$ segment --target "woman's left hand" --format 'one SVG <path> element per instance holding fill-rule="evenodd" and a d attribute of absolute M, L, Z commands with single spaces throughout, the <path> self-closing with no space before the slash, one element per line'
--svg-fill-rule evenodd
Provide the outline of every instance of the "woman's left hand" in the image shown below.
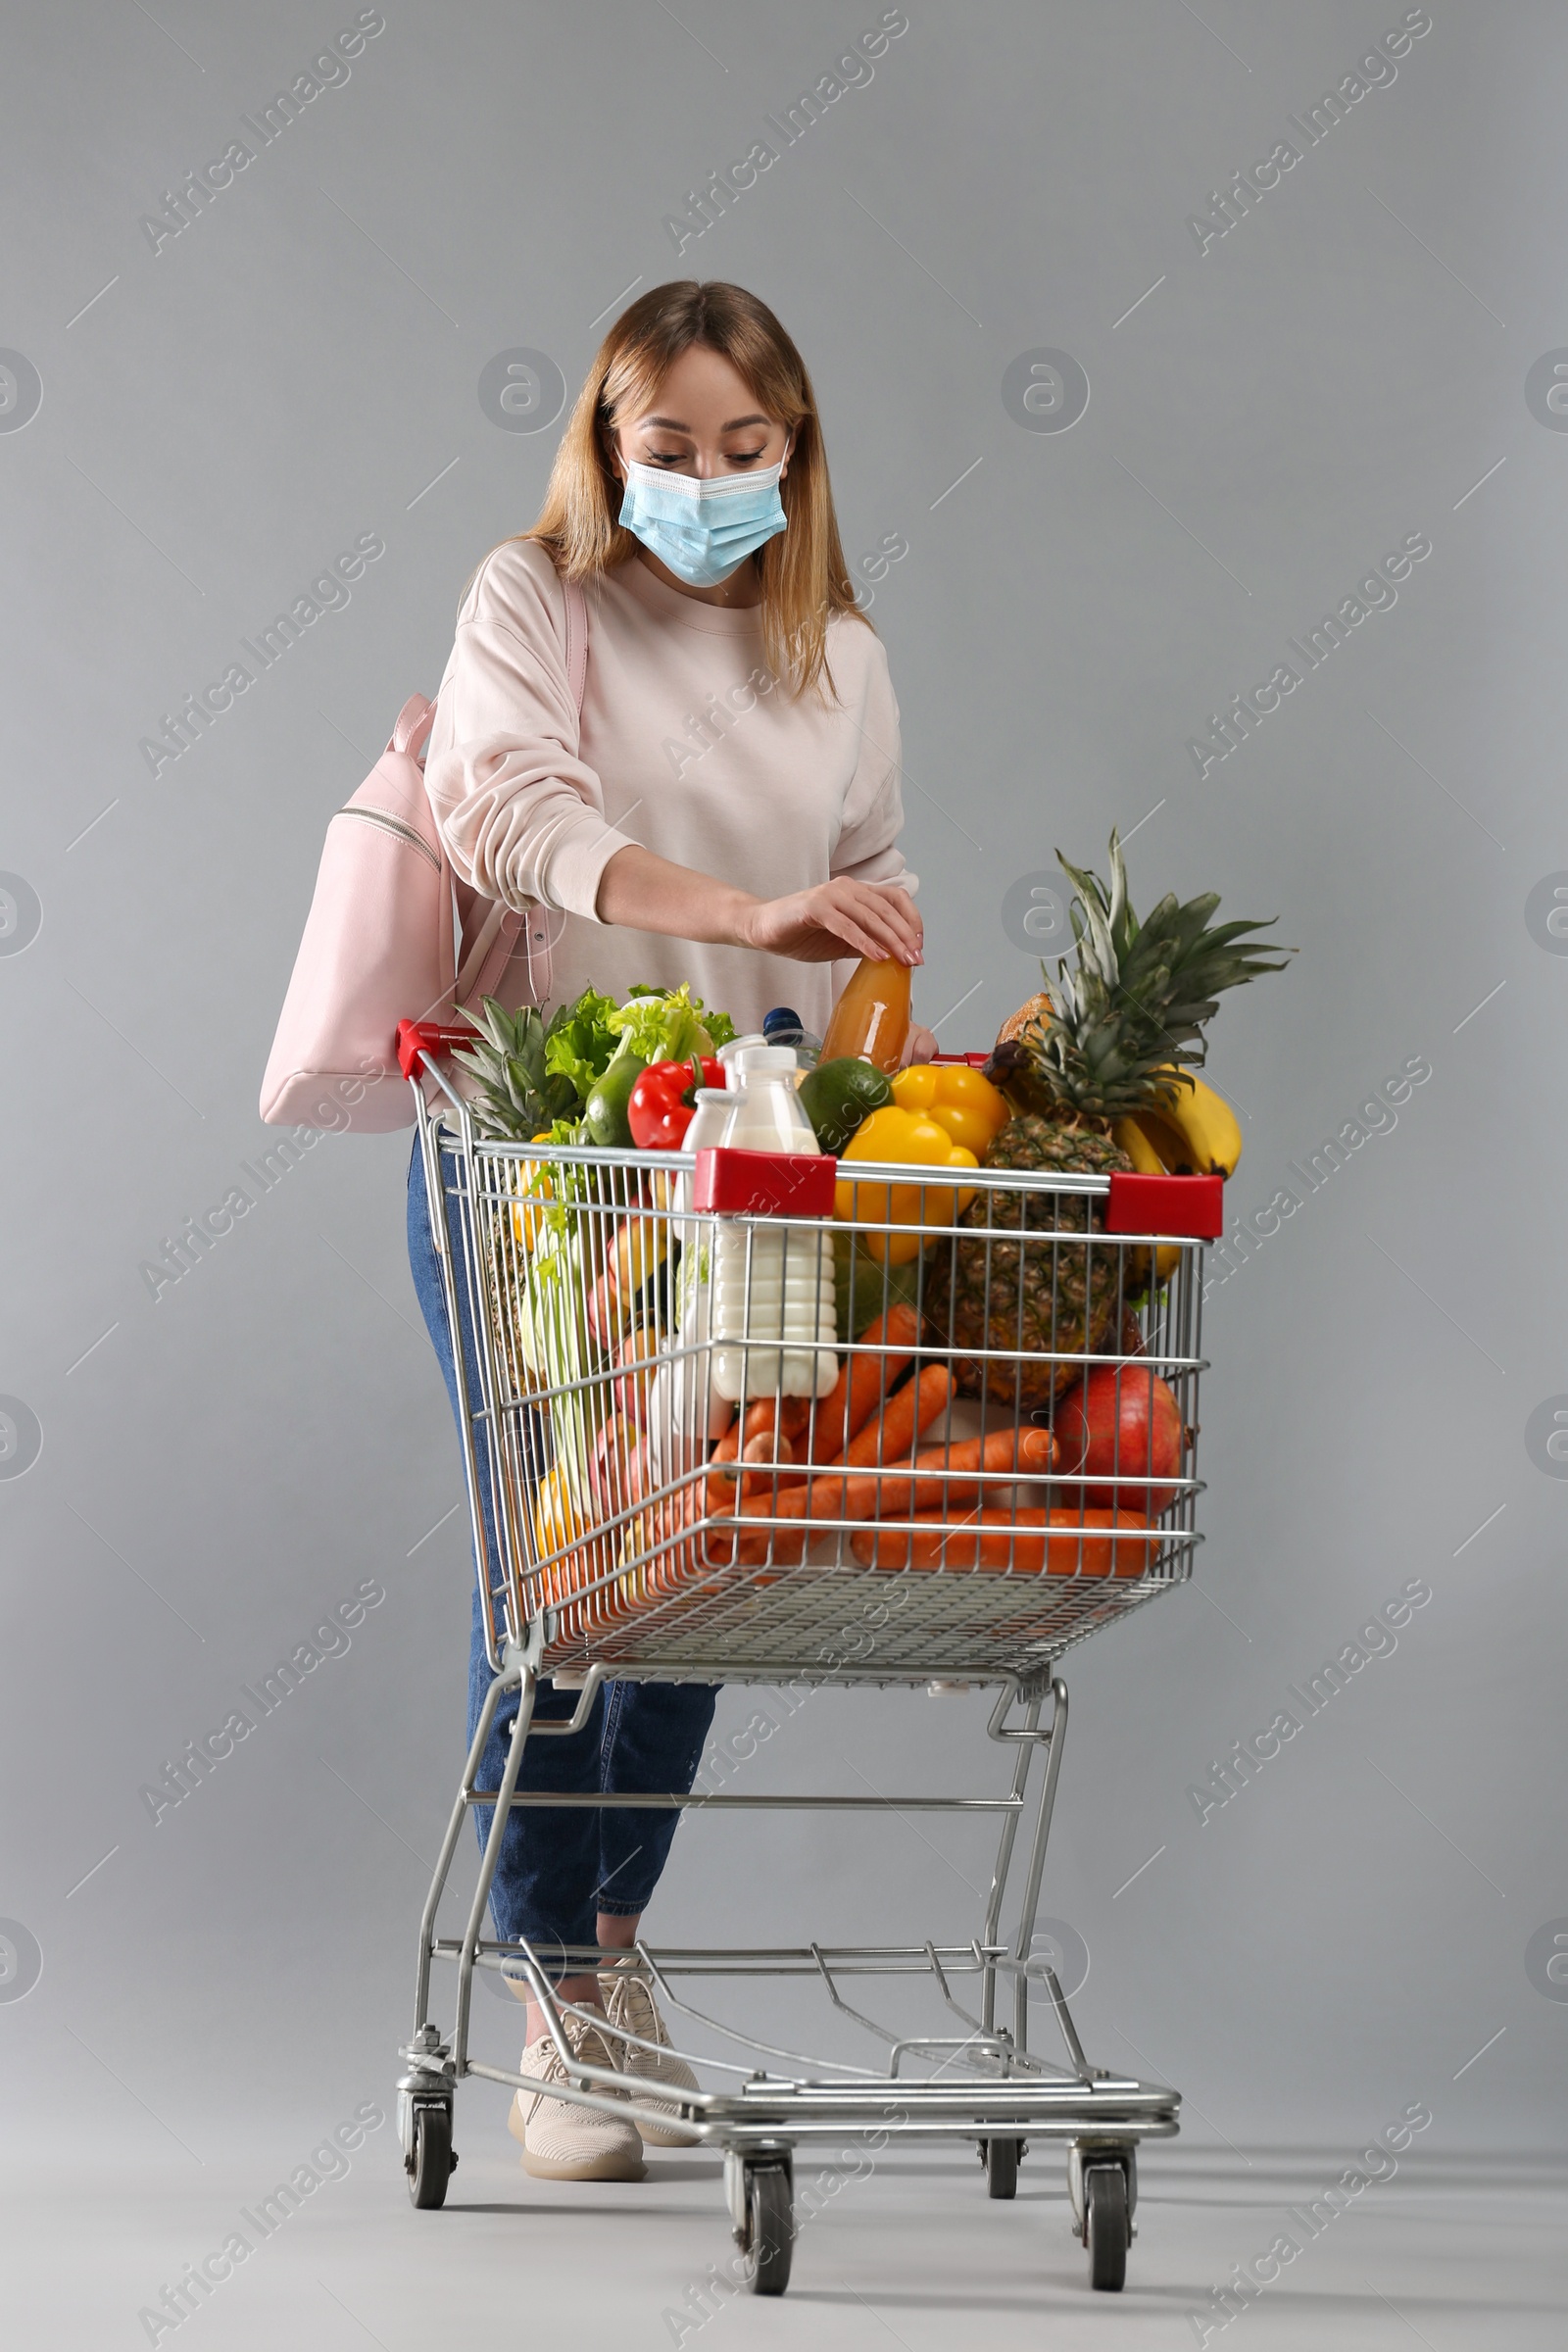
<path fill-rule="evenodd" d="M 940 1050 L 939 1043 L 933 1031 L 912 1022 L 901 1057 L 901 1067 L 928 1063 Z"/>

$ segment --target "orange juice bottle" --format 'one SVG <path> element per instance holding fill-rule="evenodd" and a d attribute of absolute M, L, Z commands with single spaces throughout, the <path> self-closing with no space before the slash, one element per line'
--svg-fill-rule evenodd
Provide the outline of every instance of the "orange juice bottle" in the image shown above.
<path fill-rule="evenodd" d="M 821 1064 L 839 1057 L 863 1058 L 890 1075 L 897 1070 L 911 1022 L 911 968 L 898 959 L 861 959 L 831 1013 L 819 1055 Z"/>

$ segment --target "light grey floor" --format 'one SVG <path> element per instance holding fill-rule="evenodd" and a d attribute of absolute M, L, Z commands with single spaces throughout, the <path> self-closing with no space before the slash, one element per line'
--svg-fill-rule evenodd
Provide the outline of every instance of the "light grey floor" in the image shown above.
<path fill-rule="evenodd" d="M 796 2247 L 794 2284 L 778 2304 L 701 2293 L 729 2251 L 716 2159 L 663 2152 L 639 2185 L 564 2188 L 527 2180 L 502 2128 L 502 2093 L 476 2084 L 459 2102 L 460 2168 L 443 2214 L 416 2214 L 408 2206 L 389 2126 L 370 2135 L 345 2176 L 325 2183 L 175 2328 L 154 2329 L 138 2316 L 188 2264 L 212 2252 L 280 2176 L 277 2147 L 207 2165 L 197 2186 L 179 2155 L 123 2168 L 24 2168 L 13 2153 L 0 2176 L 8 2220 L 0 2338 L 14 2352 L 103 2352 L 151 2340 L 223 2352 L 344 2352 L 377 2343 L 387 2352 L 462 2343 L 566 2347 L 748 2346 L 991 2348 L 1194 2345 L 1214 2285 L 1270 2246 L 1290 2205 L 1319 2193 L 1346 2161 L 1333 2151 L 1214 2156 L 1196 2144 L 1149 2152 L 1126 2293 L 1091 2295 L 1082 2252 L 1069 2235 L 1060 2159 L 1042 2148 L 1026 2161 L 1015 2204 L 990 2204 L 970 2150 L 886 2151 L 870 2174 L 826 2183 Z M 1558 2350 L 1568 2334 L 1568 2174 L 1531 2158 L 1421 2161 L 1412 2156 L 1395 2180 L 1369 2189 L 1229 2325 L 1206 2334 L 1210 2344 L 1340 2352 L 1490 2352 L 1497 2346 Z"/>

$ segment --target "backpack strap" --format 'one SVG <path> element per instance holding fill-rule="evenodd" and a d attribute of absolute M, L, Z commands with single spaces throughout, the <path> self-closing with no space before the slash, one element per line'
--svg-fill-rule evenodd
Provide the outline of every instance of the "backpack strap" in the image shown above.
<path fill-rule="evenodd" d="M 419 694 L 413 694 L 406 702 L 399 713 L 386 749 L 388 754 L 411 755 L 422 765 L 424 752 L 435 715 L 435 705 Z"/>
<path fill-rule="evenodd" d="M 510 956 L 525 917 L 518 911 L 493 903 L 454 981 L 453 1004 L 460 1006 L 491 993 Z M 452 899 L 454 940 L 460 936 L 455 881 L 447 868 Z"/>

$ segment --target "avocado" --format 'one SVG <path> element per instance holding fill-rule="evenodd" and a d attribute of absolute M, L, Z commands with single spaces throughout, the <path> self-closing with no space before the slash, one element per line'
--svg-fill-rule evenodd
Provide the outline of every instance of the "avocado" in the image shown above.
<path fill-rule="evenodd" d="M 869 1062 L 850 1057 L 837 1057 L 810 1070 L 800 1084 L 800 1099 L 824 1152 L 840 1154 L 866 1117 L 874 1110 L 894 1102 L 893 1091 L 886 1075 Z"/>

